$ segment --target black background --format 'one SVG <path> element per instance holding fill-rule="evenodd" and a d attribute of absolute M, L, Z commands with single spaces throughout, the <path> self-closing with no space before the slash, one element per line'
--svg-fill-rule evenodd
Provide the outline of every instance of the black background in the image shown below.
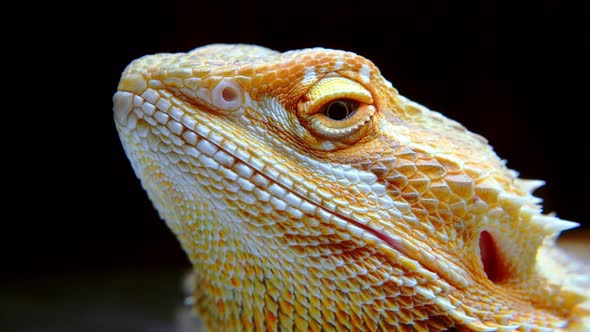
<path fill-rule="evenodd" d="M 544 179 L 548 184 L 536 193 L 545 199 L 545 210 L 588 225 L 588 145 L 587 98 L 588 94 L 586 13 L 570 2 L 542 0 L 526 2 L 464 1 L 446 2 L 381 2 L 360 1 L 353 4 L 283 1 L 264 3 L 245 1 L 136 3 L 60 5 L 20 4 L 16 22 L 5 25 L 3 78 L 5 85 L 2 98 L 4 189 L 2 224 L 2 276 L 7 278 L 42 277 L 46 275 L 136 267 L 187 266 L 184 254 L 147 199 L 120 146 L 112 118 L 112 98 L 121 72 L 130 61 L 147 53 L 184 51 L 213 42 L 258 44 L 282 51 L 317 46 L 350 50 L 371 59 L 402 94 L 464 124 L 467 128 L 488 138 L 498 154 L 524 177 Z"/>

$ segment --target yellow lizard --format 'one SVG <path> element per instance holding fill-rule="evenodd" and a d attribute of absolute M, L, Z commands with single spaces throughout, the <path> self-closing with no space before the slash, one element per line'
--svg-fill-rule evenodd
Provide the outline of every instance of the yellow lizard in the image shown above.
<path fill-rule="evenodd" d="M 543 213 L 539 200 L 530 193 L 543 182 L 519 179 L 494 152 L 484 139 L 444 116 L 402 96 L 369 60 L 350 52 L 318 48 L 281 53 L 256 45 L 216 45 L 201 47 L 186 53 L 149 55 L 133 61 L 124 71 L 113 101 L 115 122 L 128 158 L 158 212 L 177 237 L 194 266 L 194 309 L 211 331 L 437 331 L 448 330 L 499 331 L 589 331 L 590 308 L 589 279 L 586 268 L 565 256 L 553 243 L 560 232 L 578 225 Z"/>

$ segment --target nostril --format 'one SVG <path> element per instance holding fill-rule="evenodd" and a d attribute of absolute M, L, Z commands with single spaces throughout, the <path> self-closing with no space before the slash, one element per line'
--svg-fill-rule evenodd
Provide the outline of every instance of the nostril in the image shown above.
<path fill-rule="evenodd" d="M 507 272 L 502 257 L 499 252 L 493 237 L 488 231 L 481 231 L 479 240 L 480 256 L 483 267 L 488 279 L 495 283 L 500 282 L 507 277 Z"/>
<path fill-rule="evenodd" d="M 236 82 L 231 79 L 226 78 L 219 82 L 217 86 L 212 90 L 212 104 L 216 107 L 221 110 L 228 111 L 234 111 L 238 109 L 242 104 L 242 97 L 243 92 L 240 86 Z"/>
<path fill-rule="evenodd" d="M 236 100 L 237 97 L 238 99 L 238 91 L 235 90 L 234 87 L 230 86 L 227 86 L 223 89 L 222 94 L 222 98 L 227 102 L 232 102 Z"/>

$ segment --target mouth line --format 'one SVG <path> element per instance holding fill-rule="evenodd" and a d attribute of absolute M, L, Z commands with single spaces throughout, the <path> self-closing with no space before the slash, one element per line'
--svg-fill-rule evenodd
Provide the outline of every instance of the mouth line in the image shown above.
<path fill-rule="evenodd" d="M 217 142 L 209 137 L 215 130 L 204 124 L 205 121 L 192 119 L 200 112 L 187 112 L 180 107 L 174 107 L 163 110 L 162 105 L 150 95 L 143 94 L 140 96 L 132 92 L 124 92 L 132 95 L 133 105 L 127 115 L 134 113 L 139 119 L 143 119 L 152 127 L 166 128 L 171 131 L 174 136 L 185 144 L 214 161 L 218 166 L 232 168 L 216 160 L 213 156 L 217 151 L 221 151 L 235 159 L 234 163 L 240 163 L 254 171 L 250 178 L 256 173 L 270 183 L 267 187 L 273 184 L 278 186 L 286 193 L 292 194 L 302 201 L 312 205 L 320 211 L 315 214 L 321 220 L 329 223 L 341 230 L 347 232 L 356 237 L 367 240 L 377 246 L 381 243 L 405 257 L 414 260 L 428 270 L 441 274 L 440 269 L 436 268 L 437 263 L 429 263 L 417 258 L 408 244 L 401 237 L 377 230 L 361 222 L 325 207 L 319 202 L 312 201 L 303 194 L 286 185 L 280 181 L 265 173 L 256 164 L 265 165 L 261 162 L 251 162 L 251 158 L 260 159 L 250 154 L 248 159 L 240 156 L 229 149 L 222 146 L 221 141 Z M 197 145 L 202 139 L 215 149 L 205 151 Z M 124 128 L 128 126 L 121 121 L 122 112 L 115 108 L 115 115 Z M 161 114 L 165 114 L 169 121 L 176 121 L 174 126 L 169 126 Z M 187 135 L 193 137 L 192 141 L 187 141 Z M 174 131 L 168 128 L 182 126 Z M 138 96 L 141 100 L 141 106 L 137 99 Z M 204 163 L 201 167 L 208 168 Z M 133 109 L 140 109 L 139 113 Z M 161 113 L 158 118 L 157 112 Z M 159 97 L 158 93 L 152 90 Z"/>

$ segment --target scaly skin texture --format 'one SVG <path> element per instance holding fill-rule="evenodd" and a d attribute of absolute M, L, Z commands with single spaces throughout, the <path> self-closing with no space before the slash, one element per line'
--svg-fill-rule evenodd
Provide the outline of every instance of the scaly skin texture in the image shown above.
<path fill-rule="evenodd" d="M 544 330 L 589 330 L 588 272 L 555 249 L 554 241 L 560 232 L 577 225 L 542 213 L 539 199 L 530 193 L 543 182 L 519 179 L 493 151 L 486 140 L 439 114 L 401 96 L 369 60 L 350 52 L 317 48 L 281 53 L 252 45 L 208 45 L 187 53 L 147 55 L 131 63 L 125 70 L 114 98 L 114 117 L 121 140 L 136 173 L 157 210 L 178 239 L 194 266 L 194 309 L 211 331 L 438 331 L 448 329 L 481 331 Z"/>

